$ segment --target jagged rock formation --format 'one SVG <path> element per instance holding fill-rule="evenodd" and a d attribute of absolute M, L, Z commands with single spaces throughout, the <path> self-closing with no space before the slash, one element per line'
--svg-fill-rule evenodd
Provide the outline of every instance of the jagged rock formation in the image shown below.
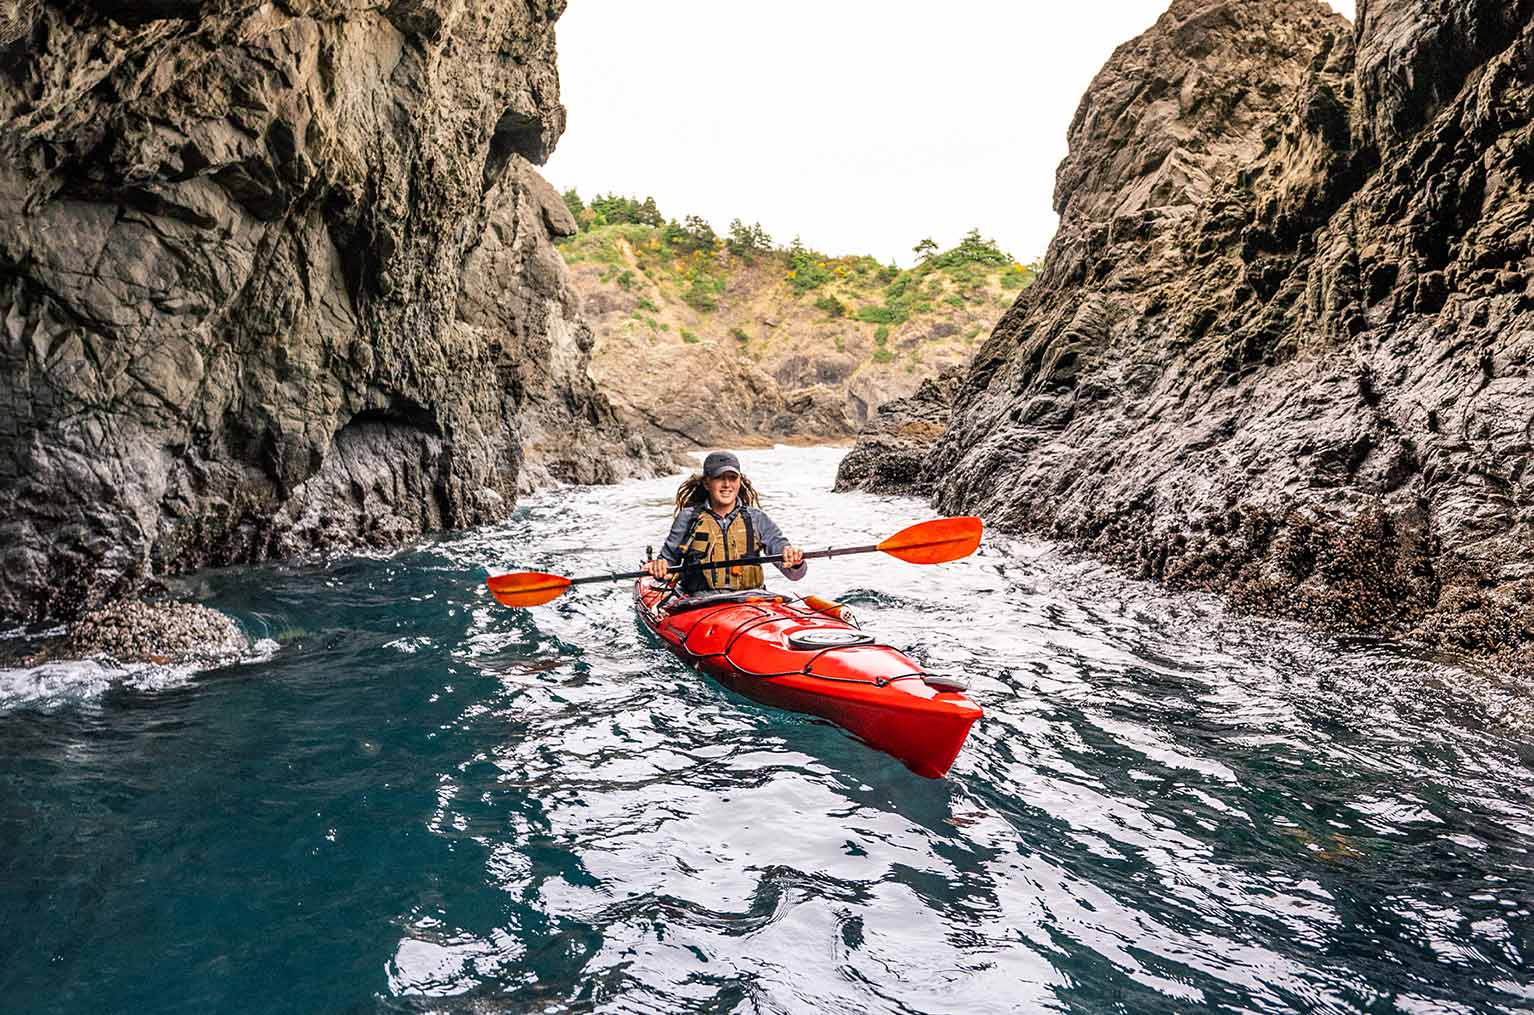
<path fill-rule="evenodd" d="M 844 491 L 856 489 L 874 493 L 907 493 L 925 496 L 932 494 L 932 478 L 922 470 L 927 456 L 950 422 L 952 406 L 964 376 L 960 368 L 950 368 L 937 377 L 924 380 L 912 395 L 883 403 L 860 434 L 852 451 L 839 463 L 834 490 Z"/>
<path fill-rule="evenodd" d="M 981 512 L 994 524 L 1070 537 L 1150 578 L 1227 591 L 1239 605 L 1331 622 L 1396 625 L 1439 643 L 1529 665 L 1534 628 L 1534 477 L 1530 473 L 1534 335 L 1534 0 L 1360 0 L 1356 29 L 1313 0 L 1177 1 L 1149 32 L 1118 49 L 1080 102 L 1054 196 L 1062 220 L 1040 280 L 1021 296 L 977 355 L 947 432 L 924 466 L 941 509 Z"/>
<path fill-rule="evenodd" d="M 518 491 L 549 477 L 586 482 L 619 479 L 648 449 L 626 437 L 585 373 L 592 339 L 550 236 L 575 230 L 561 199 L 534 171 L 563 132 L 552 33 L 564 3 L 335 2 L 224 0 L 131 5 L 107 0 L 24 4 L 4 43 L 0 139 L 0 613 L 5 617 L 69 616 L 95 600 L 136 588 L 146 576 L 340 546 L 392 544 L 415 534 L 500 519 Z"/>

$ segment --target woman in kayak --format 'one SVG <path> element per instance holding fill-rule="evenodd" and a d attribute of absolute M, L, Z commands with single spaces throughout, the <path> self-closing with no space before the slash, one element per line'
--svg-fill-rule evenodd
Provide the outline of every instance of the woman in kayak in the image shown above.
<path fill-rule="evenodd" d="M 671 566 L 695 562 L 706 563 L 782 553 L 783 561 L 777 565 L 784 576 L 796 582 L 807 572 L 802 550 L 788 543 L 779 528 L 757 505 L 757 494 L 747 478 L 742 475 L 738 458 L 730 452 L 711 452 L 704 461 L 702 474 L 690 477 L 678 488 L 675 519 L 658 558 L 647 562 L 646 569 L 658 580 L 666 577 Z M 736 565 L 728 567 L 708 567 L 682 573 L 681 586 L 683 593 L 762 587 L 765 575 L 760 565 Z"/>

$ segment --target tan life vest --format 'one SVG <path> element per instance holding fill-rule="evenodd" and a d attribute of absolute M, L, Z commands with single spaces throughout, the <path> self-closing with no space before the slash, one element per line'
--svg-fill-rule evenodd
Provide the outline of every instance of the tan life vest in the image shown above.
<path fill-rule="evenodd" d="M 760 547 L 746 509 L 742 508 L 733 514 L 726 529 L 708 508 L 700 508 L 690 534 L 682 545 L 686 562 L 711 563 L 759 555 Z M 736 565 L 728 568 L 707 568 L 684 575 L 684 591 L 760 588 L 765 584 L 764 570 L 760 565 Z"/>

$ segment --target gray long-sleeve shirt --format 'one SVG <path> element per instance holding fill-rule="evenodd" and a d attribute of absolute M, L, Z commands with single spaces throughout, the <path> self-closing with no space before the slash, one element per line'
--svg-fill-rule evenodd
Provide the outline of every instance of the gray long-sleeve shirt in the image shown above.
<path fill-rule="evenodd" d="M 758 508 L 737 506 L 730 514 L 723 517 L 715 516 L 722 528 L 727 529 L 736 514 L 743 510 L 748 512 L 753 529 L 766 555 L 779 554 L 790 543 L 778 527 L 765 512 Z M 690 531 L 699 513 L 710 509 L 700 506 L 683 508 L 677 515 L 660 553 L 660 557 L 673 565 L 683 563 L 681 544 Z M 793 581 L 799 581 L 807 571 L 807 562 L 801 562 L 797 567 L 786 568 L 780 563 L 775 565 L 786 578 Z"/>

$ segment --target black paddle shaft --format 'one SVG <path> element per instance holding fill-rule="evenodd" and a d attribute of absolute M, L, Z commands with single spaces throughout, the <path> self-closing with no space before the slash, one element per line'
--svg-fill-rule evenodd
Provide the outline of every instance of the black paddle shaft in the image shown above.
<path fill-rule="evenodd" d="M 675 574 L 685 572 L 742 565 L 763 564 L 781 562 L 784 556 L 780 554 L 727 560 L 715 563 L 695 563 L 669 567 L 669 573 Z M 878 551 L 881 546 L 874 544 L 864 546 L 807 551 L 803 555 L 804 559 L 825 558 Z M 570 585 L 644 577 L 650 574 L 647 570 L 573 578 Z"/>

